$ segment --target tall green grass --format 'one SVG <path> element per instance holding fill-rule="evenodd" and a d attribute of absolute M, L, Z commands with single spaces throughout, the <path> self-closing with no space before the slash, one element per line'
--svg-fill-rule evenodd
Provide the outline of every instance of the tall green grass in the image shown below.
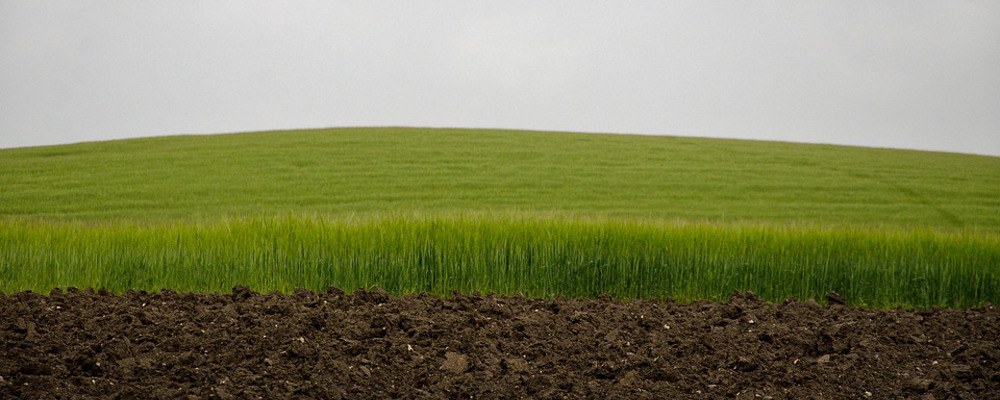
<path fill-rule="evenodd" d="M 71 286 L 153 290 L 224 291 L 243 283 L 259 290 L 383 287 L 395 293 L 469 291 L 577 296 L 610 295 L 625 298 L 721 299 L 734 290 L 752 290 L 769 299 L 822 297 L 827 291 L 837 291 L 857 305 L 962 306 L 998 300 L 1000 276 L 1000 158 L 959 154 L 734 140 L 513 131 L 397 128 L 331 129 L 154 138 L 0 150 L 0 292 Z"/>
<path fill-rule="evenodd" d="M 967 306 L 1000 301 L 1000 235 L 978 232 L 935 232 L 931 230 L 826 228 L 809 226 L 696 223 L 647 219 L 542 217 L 529 215 L 466 214 L 331 218 L 297 214 L 280 217 L 218 219 L 210 221 L 137 222 L 131 221 L 107 222 L 0 220 L 0 292 L 47 291 L 56 286 L 105 287 L 113 291 L 174 289 L 182 291 L 227 291 L 237 284 L 260 290 L 290 291 L 298 287 L 320 290 L 332 285 L 348 290 L 378 286 L 394 293 L 428 292 L 446 295 L 453 290 L 524 294 L 531 296 L 591 297 L 605 294 L 621 298 L 723 299 L 734 290 L 751 290 L 770 300 L 820 298 L 831 290 L 843 294 L 852 304 L 874 306 Z"/>

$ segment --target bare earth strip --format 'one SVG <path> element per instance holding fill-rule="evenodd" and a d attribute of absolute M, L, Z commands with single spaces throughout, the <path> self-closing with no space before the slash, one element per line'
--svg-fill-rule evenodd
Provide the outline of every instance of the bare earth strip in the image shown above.
<path fill-rule="evenodd" d="M 0 398 L 426 398 L 796 398 L 954 398 L 969 399 L 1000 398 L 1000 311 L 990 305 L 974 309 L 876 310 L 794 301 L 768 305 L 751 294 L 736 294 L 726 303 L 625 302 L 606 298 L 584 300 L 458 295 L 446 299 L 430 296 L 392 297 L 379 290 L 345 294 L 338 290 L 261 295 L 238 286 L 232 294 L 134 293 L 119 296 L 98 290 L 0 295 Z"/>

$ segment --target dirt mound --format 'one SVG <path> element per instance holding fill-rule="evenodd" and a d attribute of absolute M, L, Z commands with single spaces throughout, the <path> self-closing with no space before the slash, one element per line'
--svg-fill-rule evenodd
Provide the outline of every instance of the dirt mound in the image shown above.
<path fill-rule="evenodd" d="M 872 310 L 794 301 L 770 305 L 750 294 L 736 294 L 726 303 L 623 302 L 611 299 L 582 300 L 466 295 L 445 299 L 424 295 L 393 297 L 380 290 L 345 294 L 338 290 L 261 295 L 238 286 L 232 294 L 132 293 L 120 296 L 94 290 L 0 295 L 0 398 L 185 398 L 464 398 L 745 398 L 749 399 L 868 398 L 1000 398 L 1000 311 L 991 306 L 976 309 Z"/>

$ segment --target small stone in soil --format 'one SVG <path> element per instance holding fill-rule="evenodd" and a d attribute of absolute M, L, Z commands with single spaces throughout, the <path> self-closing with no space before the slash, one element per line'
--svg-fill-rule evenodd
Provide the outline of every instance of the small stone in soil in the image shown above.
<path fill-rule="evenodd" d="M 442 366 L 443 369 L 450 371 L 454 373 L 463 373 L 467 371 L 468 367 L 468 359 L 466 355 L 454 352 L 447 352 L 445 355 L 445 360 Z"/>

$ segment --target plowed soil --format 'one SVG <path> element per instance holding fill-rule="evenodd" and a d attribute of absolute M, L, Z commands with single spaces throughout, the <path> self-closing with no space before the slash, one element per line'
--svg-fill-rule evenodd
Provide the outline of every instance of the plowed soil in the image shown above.
<path fill-rule="evenodd" d="M 977 309 L 877 310 L 795 301 L 769 304 L 750 294 L 734 294 L 729 302 L 684 304 L 656 301 L 581 300 L 467 295 L 444 299 L 427 295 L 392 297 L 379 290 L 346 294 L 333 288 L 325 293 L 299 291 L 292 295 L 259 294 L 238 286 L 232 294 L 134 293 L 116 295 L 100 290 L 0 295 L 0 398 L 597 398 L 884 399 L 889 398 L 1000 399 L 1000 311 L 989 305 Z"/>

